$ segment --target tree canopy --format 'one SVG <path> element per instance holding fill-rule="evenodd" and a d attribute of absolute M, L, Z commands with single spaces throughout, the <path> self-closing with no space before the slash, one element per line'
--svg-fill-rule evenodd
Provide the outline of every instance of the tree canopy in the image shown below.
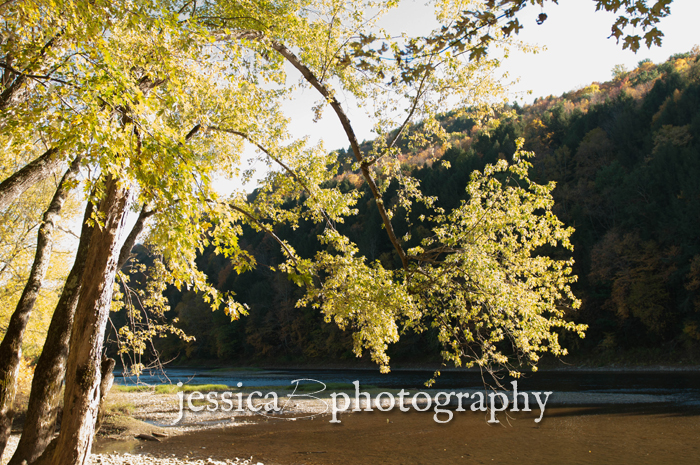
<path fill-rule="evenodd" d="M 505 93 L 491 49 L 523 47 L 511 37 L 521 27 L 514 15 L 528 4 L 544 4 L 543 0 L 488 0 L 481 2 L 434 2 L 440 27 L 424 37 L 393 36 L 376 26 L 378 19 L 399 4 L 396 0 L 353 2 L 334 0 L 274 1 L 162 0 L 42 0 L 3 2 L 0 50 L 3 71 L 0 98 L 0 139 L 4 148 L 0 206 L 4 214 L 22 194 L 65 164 L 80 165 L 86 209 L 80 248 L 86 254 L 72 268 L 88 275 L 65 284 L 61 297 L 78 293 L 67 361 L 65 429 L 47 461 L 78 462 L 89 447 L 100 396 L 100 355 L 116 274 L 129 259 L 130 247 L 146 225 L 145 244 L 158 258 L 156 294 L 166 285 L 194 290 L 234 320 L 247 311 L 233 293 L 220 293 L 199 266 L 196 256 L 209 246 L 228 260 L 239 274 L 259 265 L 239 241 L 244 227 L 267 234 L 280 246 L 286 260 L 276 267 L 306 290 L 301 302 L 318 307 L 329 321 L 353 330 L 357 355 L 367 348 L 384 372 L 390 368 L 386 349 L 406 329 L 436 328 L 445 359 L 459 366 L 507 367 L 515 376 L 523 365 L 535 368 L 541 352 L 566 353 L 557 340 L 562 329 L 583 336 L 584 326 L 569 322 L 566 311 L 580 304 L 569 288 L 573 282 L 570 233 L 553 212 L 552 184 L 531 181 L 529 155 L 520 149 L 472 174 L 464 202 L 446 209 L 422 188 L 420 179 L 401 165 L 400 153 L 450 141 L 436 113 L 457 107 L 476 124 L 485 123 L 503 106 Z M 372 196 L 370 201 L 380 217 L 377 234 L 386 234 L 395 255 L 391 261 L 368 260 L 339 226 L 357 212 L 359 189 L 342 189 L 333 180 L 340 166 L 336 156 L 290 132 L 282 104 L 299 85 L 318 93 L 317 113 L 330 110 L 337 118 L 350 144 L 350 168 Z M 612 29 L 628 48 L 637 49 L 641 38 L 623 33 L 626 25 L 643 27 L 647 46 L 661 40 L 655 23 L 669 11 L 670 0 L 660 0 L 649 9 L 644 2 L 597 0 L 597 7 L 624 13 Z M 268 168 L 253 195 L 240 190 L 224 197 L 213 185 L 217 177 L 252 179 L 242 162 L 251 147 Z M 305 256 L 275 233 L 277 227 L 297 229 L 302 222 L 316 223 L 320 250 Z M 360 143 L 342 102 L 350 97 L 369 110 L 377 137 L 371 145 Z M 139 215 L 122 252 L 120 240 L 129 212 Z M 420 237 L 398 233 L 397 222 L 422 225 Z M 69 310 L 63 318 L 60 340 L 67 340 L 73 316 Z M 434 154 L 429 162 L 450 165 Z M 2 368 L 9 374 L 17 364 Z"/>
<path fill-rule="evenodd" d="M 505 337 L 534 364 L 547 339 L 556 353 L 561 350 L 545 324 L 545 333 L 512 326 L 514 316 L 532 322 L 551 313 L 553 326 L 562 325 L 560 300 L 577 305 L 568 288 L 570 267 L 556 261 L 545 263 L 536 248 L 551 241 L 566 245 L 567 234 L 548 212 L 535 222 L 541 209 L 550 210 L 549 188 L 529 183 L 524 160 L 486 170 L 468 186 L 470 200 L 462 207 L 449 212 L 435 206 L 435 199 L 422 193 L 419 181 L 403 171 L 398 161 L 399 145 L 417 148 L 447 137 L 434 114 L 451 105 L 469 109 L 475 120 L 488 116 L 504 90 L 494 73 L 498 61 L 489 57 L 485 46 L 514 47 L 508 36 L 519 28 L 511 17 L 528 2 L 485 2 L 470 10 L 443 2 L 435 2 L 442 28 L 425 38 L 393 38 L 373 25 L 396 2 L 368 2 L 359 6 L 334 1 L 297 3 L 164 2 L 143 0 L 122 5 L 109 2 L 14 2 L 3 4 L 3 53 L 2 136 L 15 164 L 50 156 L 51 160 L 69 160 L 78 152 L 84 158 L 85 191 L 93 203 L 106 196 L 103 184 L 110 177 L 128 189 L 135 209 L 145 204 L 150 216 L 147 242 L 165 264 L 161 278 L 177 287 L 187 286 L 205 294 L 214 309 L 223 306 L 233 319 L 246 310 L 232 295 L 221 295 L 196 265 L 196 253 L 211 245 L 233 262 L 240 273 L 255 266 L 255 259 L 237 245 L 242 225 L 272 233 L 278 223 L 295 227 L 301 219 L 325 224 L 321 239 L 328 249 L 314 257 L 300 257 L 284 240 L 279 242 L 289 260 L 281 268 L 309 288 L 306 300 L 317 302 L 329 319 L 358 328 L 356 351 L 368 347 L 381 365 L 387 369 L 386 346 L 397 339 L 400 326 L 439 326 L 447 357 L 458 364 L 507 362 L 496 342 Z M 402 265 L 395 270 L 356 255 L 356 246 L 334 226 L 353 213 L 358 193 L 328 186 L 336 160 L 321 147 L 312 147 L 288 134 L 280 103 L 291 92 L 284 63 L 289 63 L 320 96 L 319 112 L 326 104 L 336 114 L 348 137 L 356 166 L 369 187 L 386 232 Z M 211 185 L 215 176 L 252 176 L 241 169 L 241 156 L 251 144 L 268 164 L 275 165 L 252 198 L 240 192 L 223 199 Z M 375 109 L 377 139 L 370 149 L 361 148 L 339 99 L 340 91 Z M 405 215 L 415 203 L 426 206 L 421 219 L 435 234 L 409 250 L 405 245 L 410 237 L 397 238 L 392 221 L 400 208 Z M 515 220 L 515 209 L 521 209 L 521 225 L 483 222 L 492 208 Z M 393 181 L 399 184 L 397 204 L 385 206 L 383 196 Z M 501 245 L 474 258 L 467 244 L 480 248 L 484 239 Z M 532 190 L 516 191 L 513 178 L 497 179 L 509 171 Z M 463 309 L 442 318 L 448 301 Z M 465 350 L 473 342 L 484 352 L 476 358 Z M 354 308 L 369 291 L 366 311 Z M 517 270 L 506 267 L 508 257 L 520 260 Z M 100 227 L 104 219 L 94 212 L 90 221 Z M 462 237 L 454 223 L 476 234 Z M 401 139 L 413 124 L 410 140 Z M 497 275 L 479 277 L 489 269 Z"/>

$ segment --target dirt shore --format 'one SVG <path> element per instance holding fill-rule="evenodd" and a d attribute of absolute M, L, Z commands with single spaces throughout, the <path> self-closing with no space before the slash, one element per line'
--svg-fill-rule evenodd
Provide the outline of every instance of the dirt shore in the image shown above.
<path fill-rule="evenodd" d="M 540 414 L 537 410 L 502 415 L 498 424 L 488 423 L 484 412 L 455 412 L 452 420 L 445 424 L 435 423 L 432 410 L 424 412 L 376 411 L 343 414 L 338 425 L 331 423 L 322 400 L 297 400 L 285 406 L 285 416 L 261 416 L 248 411 L 232 413 L 202 411 L 185 415 L 175 426 L 171 426 L 178 417 L 179 399 L 176 394 L 134 393 L 112 392 L 108 399 L 109 417 L 95 440 L 92 463 L 108 465 L 175 465 L 198 464 L 231 465 L 322 465 L 515 463 L 521 464 L 576 463 L 695 464 L 700 456 L 700 408 L 665 402 L 645 403 L 644 398 L 610 399 L 606 402 L 568 408 L 565 402 L 548 408 L 540 424 L 533 421 Z"/>
<path fill-rule="evenodd" d="M 539 412 L 520 412 L 502 416 L 499 424 L 490 424 L 483 412 L 454 412 L 453 420 L 445 424 L 435 423 L 433 411 L 404 413 L 398 410 L 351 413 L 342 415 L 340 424 L 329 423 L 330 416 L 322 413 L 328 399 L 299 401 L 286 405 L 287 416 L 282 418 L 260 416 L 248 411 L 234 415 L 204 410 L 195 414 L 186 414 L 177 426 L 158 426 L 172 423 L 177 417 L 177 395 L 133 394 L 116 393 L 109 400 L 117 404 L 134 402 L 133 417 L 120 424 L 118 414 L 112 417 L 111 430 L 103 431 L 94 449 L 101 454 L 129 453 L 146 454 L 152 460 L 168 460 L 171 464 L 205 461 L 228 463 L 278 465 L 305 464 L 309 465 L 422 464 L 507 463 L 530 464 L 578 463 L 695 464 L 700 454 L 700 409 L 667 402 L 648 403 L 645 396 L 632 395 L 609 398 L 607 394 L 585 396 L 586 406 L 567 406 L 567 400 L 573 405 L 582 399 L 562 397 L 558 407 L 548 408 L 540 424 L 534 422 Z M 151 431 L 169 435 L 156 441 L 137 440 L 133 436 Z"/>
<path fill-rule="evenodd" d="M 449 423 L 441 425 L 433 421 L 432 412 L 363 412 L 344 415 L 340 424 L 331 424 L 327 417 L 296 421 L 264 420 L 242 427 L 233 427 L 188 433 L 159 443 L 144 444 L 141 451 L 160 457 L 171 455 L 190 458 L 209 457 L 215 460 L 244 456 L 269 465 L 304 465 L 429 464 L 503 463 L 510 464 L 589 464 L 612 463 L 657 464 L 696 464 L 700 453 L 700 423 L 697 416 L 657 408 L 634 407 L 615 411 L 608 408 L 553 409 L 539 425 L 534 423 L 534 416 L 527 414 L 513 414 L 507 423 L 489 424 L 483 414 L 471 412 L 459 414 Z"/>

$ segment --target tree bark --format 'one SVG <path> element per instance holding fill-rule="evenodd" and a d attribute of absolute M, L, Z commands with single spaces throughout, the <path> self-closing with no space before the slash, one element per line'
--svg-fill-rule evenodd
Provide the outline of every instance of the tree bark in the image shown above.
<path fill-rule="evenodd" d="M 98 413 L 94 430 L 94 434 L 97 433 L 102 425 L 105 414 L 104 410 L 105 400 L 106 397 L 113 384 L 114 380 L 113 370 L 115 366 L 115 360 L 107 357 L 103 357 L 101 364 L 100 403 L 99 404 Z"/>
<path fill-rule="evenodd" d="M 71 330 L 82 283 L 82 278 L 93 228 L 88 223 L 93 211 L 93 202 L 88 202 L 85 210 L 79 243 L 74 264 L 68 276 L 51 321 L 42 353 L 39 358 L 35 369 L 23 432 L 16 451 L 8 465 L 21 465 L 24 460 L 28 463 L 34 462 L 44 451 L 54 435 L 62 385 L 65 374 L 65 363 L 68 356 Z"/>
<path fill-rule="evenodd" d="M 92 229 L 86 222 L 92 216 L 93 204 L 89 202 L 85 211 L 79 245 L 74 265 L 68 278 L 50 325 L 45 345 L 48 349 L 43 351 L 36 366 L 24 429 L 16 451 L 8 465 L 22 465 L 23 460 L 30 464 L 35 462 L 45 451 L 50 455 L 49 445 L 52 440 L 55 429 L 62 382 L 65 375 L 65 363 L 68 356 L 71 330 L 82 283 L 82 278 Z M 154 212 L 144 205 L 137 220 L 121 249 L 117 266 L 117 270 L 121 269 L 127 262 L 138 235 L 142 232 L 145 222 Z M 100 426 L 104 399 L 113 381 L 113 363 L 106 365 L 103 358 L 100 407 L 95 432 Z"/>
<path fill-rule="evenodd" d="M 148 208 L 147 204 L 144 204 L 136 221 L 125 241 L 121 249 L 116 270 L 120 270 L 124 267 L 131 257 L 131 252 L 139 235 L 143 230 L 146 220 L 152 216 L 155 212 Z"/>
<path fill-rule="evenodd" d="M 37 246 L 35 257 L 29 277 L 16 308 L 10 320 L 7 331 L 0 346 L 0 458 L 3 453 L 9 436 L 14 413 L 12 409 L 15 395 L 18 369 L 21 355 L 22 340 L 31 314 L 48 269 L 54 240 L 54 233 L 61 210 L 69 191 L 69 183 L 78 171 L 82 157 L 78 155 L 64 175 L 43 217 L 43 221 L 38 233 Z"/>
<path fill-rule="evenodd" d="M 70 350 L 67 363 L 64 403 L 61 431 L 52 454 L 47 459 L 55 465 L 84 464 L 89 457 L 100 399 L 100 387 L 101 381 L 100 368 L 104 335 L 110 307 L 119 252 L 118 243 L 128 213 L 129 189 L 119 185 L 118 180 L 109 177 L 105 182 L 105 196 L 101 202 L 99 210 L 105 226 L 93 229 L 84 271 L 84 278 L 75 315 L 70 341 Z"/>
<path fill-rule="evenodd" d="M 52 47 L 56 47 L 60 43 L 60 38 L 64 33 L 61 31 L 50 38 L 46 44 L 40 49 L 38 54 L 30 64 L 25 68 L 23 73 L 15 73 L 6 67 L 3 78 L 4 84 L 0 97 L 0 112 L 4 111 L 8 108 L 16 104 L 16 100 L 21 91 L 25 86 L 28 76 L 32 75 L 41 65 L 45 64 L 47 53 Z M 10 63 L 5 63 L 6 66 Z"/>
<path fill-rule="evenodd" d="M 61 159 L 57 155 L 58 149 L 50 148 L 46 152 L 0 183 L 0 211 L 3 211 L 11 203 L 20 196 L 23 192 L 36 183 L 46 178 L 60 165 Z"/>

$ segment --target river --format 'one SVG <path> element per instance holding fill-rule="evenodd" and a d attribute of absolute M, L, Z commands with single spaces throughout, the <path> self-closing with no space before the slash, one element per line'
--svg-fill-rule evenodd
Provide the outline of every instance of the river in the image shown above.
<path fill-rule="evenodd" d="M 163 457 L 186 457 L 190 459 L 215 459 L 252 458 L 252 462 L 268 465 L 353 465 L 552 464 L 598 464 L 671 465 L 700 463 L 700 372 L 691 370 L 626 371 L 622 370 L 545 370 L 518 380 L 520 390 L 553 391 L 541 423 L 534 421 L 540 412 L 510 412 L 497 424 L 488 424 L 488 414 L 476 411 L 454 412 L 454 419 L 443 425 L 435 422 L 432 411 L 398 410 L 349 413 L 341 415 L 342 423 L 332 424 L 327 416 L 288 421 L 260 416 L 239 422 L 237 418 L 224 427 L 194 431 L 155 443 L 137 443 L 132 451 Z M 177 368 L 166 370 L 170 382 L 224 384 L 230 386 L 289 386 L 292 380 L 304 378 L 330 383 L 347 383 L 357 380 L 361 385 L 419 390 L 433 372 L 398 370 L 384 376 L 375 370 L 304 370 L 214 371 L 203 368 Z M 485 386 L 478 372 L 445 371 L 432 388 L 439 390 L 480 390 Z M 141 378 L 141 382 L 156 383 L 166 381 L 154 373 Z M 120 384 L 134 383 L 133 379 L 118 378 Z M 508 387 L 509 379 L 501 381 Z"/>
<path fill-rule="evenodd" d="M 518 381 L 518 389 L 532 391 L 552 391 L 551 405 L 649 404 L 654 403 L 664 403 L 682 406 L 700 406 L 700 371 L 684 370 L 649 371 L 634 370 L 630 371 L 607 369 L 603 370 L 547 370 L 523 375 Z M 292 381 L 298 379 L 311 379 L 326 383 L 351 383 L 358 380 L 361 386 L 374 386 L 382 388 L 395 388 L 417 389 L 424 388 L 424 382 L 432 377 L 433 371 L 407 370 L 396 370 L 384 375 L 375 370 L 294 369 L 247 371 L 243 370 L 225 371 L 191 367 L 187 368 L 168 368 L 165 373 L 155 371 L 144 373 L 138 381 L 134 378 L 124 378 L 119 370 L 115 370 L 116 383 L 129 385 L 138 382 L 149 384 L 175 383 L 194 384 L 219 384 L 236 387 L 239 383 L 245 388 L 261 386 L 278 387 L 289 387 Z M 442 390 L 457 389 L 478 390 L 484 388 L 484 380 L 477 371 L 443 371 L 432 388 Z M 511 378 L 504 378 L 500 383 L 510 388 Z"/>

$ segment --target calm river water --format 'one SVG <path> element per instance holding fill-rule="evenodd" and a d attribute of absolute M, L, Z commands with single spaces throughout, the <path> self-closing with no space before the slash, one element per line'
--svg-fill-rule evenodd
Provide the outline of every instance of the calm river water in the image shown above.
<path fill-rule="evenodd" d="M 551 404 L 568 405 L 627 404 L 634 403 L 639 404 L 662 403 L 700 407 L 700 371 L 622 371 L 610 370 L 582 371 L 576 370 L 544 371 L 526 375 L 517 381 L 519 390 L 538 391 L 552 391 Z M 432 371 L 407 371 L 397 370 L 387 374 L 381 374 L 376 370 L 336 370 L 328 369 L 240 371 L 219 371 L 202 368 L 171 368 L 166 371 L 167 377 L 157 372 L 145 373 L 138 381 L 149 384 L 175 383 L 182 382 L 186 384 L 221 384 L 236 387 L 240 382 L 244 388 L 258 386 L 291 386 L 291 381 L 298 379 L 311 379 L 327 383 L 351 383 L 357 380 L 361 386 L 373 385 L 378 387 L 416 389 L 424 388 L 424 382 L 432 377 Z M 471 371 L 444 371 L 438 379 L 433 389 L 461 389 L 476 390 L 483 389 L 484 383 L 479 373 Z M 124 378 L 117 369 L 115 375 L 117 384 L 136 384 L 136 378 Z M 509 379 L 503 379 L 502 383 L 510 388 Z"/>
<path fill-rule="evenodd" d="M 133 452 L 165 457 L 188 457 L 192 459 L 231 459 L 239 457 L 270 465 L 341 465 L 544 464 L 700 464 L 700 372 L 696 371 L 541 371 L 518 380 L 519 390 L 553 391 L 546 414 L 540 424 L 533 421 L 539 412 L 509 414 L 506 421 L 491 425 L 483 412 L 455 412 L 454 419 L 446 424 L 435 423 L 432 411 L 420 412 L 380 411 L 343 414 L 341 424 L 331 424 L 328 416 L 296 421 L 288 421 L 259 417 L 239 423 L 237 419 L 225 427 L 195 431 L 155 443 L 137 443 Z M 419 390 L 432 373 L 428 371 L 395 371 L 387 375 L 368 370 L 280 370 L 223 372 L 190 368 L 177 368 L 166 371 L 170 382 L 223 384 L 231 386 L 288 386 L 293 379 L 307 378 L 329 383 L 360 381 L 361 385 Z M 434 388 L 441 390 L 462 389 L 475 390 L 484 389 L 479 373 L 449 371 L 442 374 Z M 153 373 L 140 379 L 150 384 L 169 381 Z M 131 384 L 135 380 L 118 378 L 120 384 Z"/>

